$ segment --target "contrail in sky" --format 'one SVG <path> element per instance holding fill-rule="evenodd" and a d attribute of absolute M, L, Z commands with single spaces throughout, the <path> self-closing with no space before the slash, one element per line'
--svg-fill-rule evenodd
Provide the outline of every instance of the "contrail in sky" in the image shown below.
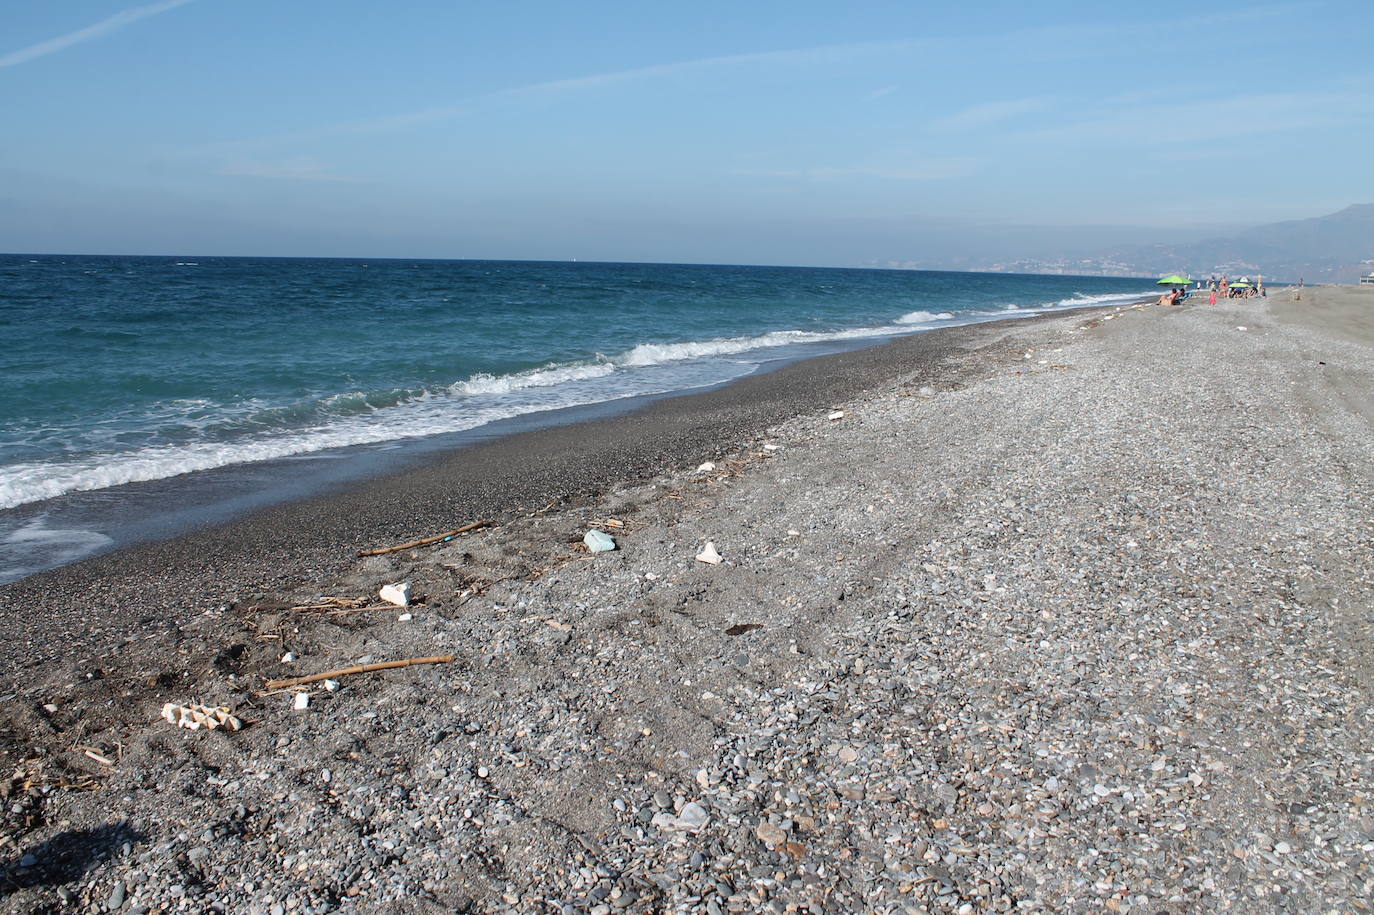
<path fill-rule="evenodd" d="M 186 4 L 193 0 L 163 0 L 159 2 L 122 11 L 88 27 L 36 44 L 0 57 L 0 67 L 10 67 L 52 53 L 122 28 L 134 22 Z"/>

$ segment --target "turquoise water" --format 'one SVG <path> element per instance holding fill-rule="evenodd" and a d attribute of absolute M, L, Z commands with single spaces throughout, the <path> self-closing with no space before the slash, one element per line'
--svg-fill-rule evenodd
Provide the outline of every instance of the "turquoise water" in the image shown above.
<path fill-rule="evenodd" d="M 260 460 L 314 454 L 341 447 L 400 443 L 550 409 L 714 385 L 749 373 L 769 361 L 824 348 L 955 324 L 1026 315 L 1053 308 L 1126 301 L 1151 292 L 1148 280 L 836 269 L 570 263 L 0 255 L 0 511 L 73 493 Z"/>

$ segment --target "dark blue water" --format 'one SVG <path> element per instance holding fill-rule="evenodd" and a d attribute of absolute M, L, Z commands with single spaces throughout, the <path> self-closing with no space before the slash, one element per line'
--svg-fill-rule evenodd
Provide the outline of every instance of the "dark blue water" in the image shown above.
<path fill-rule="evenodd" d="M 402 443 L 535 412 L 718 384 L 794 353 L 799 345 L 838 344 L 1081 305 L 1128 301 L 1151 291 L 1147 280 L 839 269 L 513 262 L 54 256 L 0 256 L 0 510 L 120 484 L 352 446 Z M 0 528 L 0 552 L 17 537 L 41 537 L 28 521 L 23 528 Z"/>

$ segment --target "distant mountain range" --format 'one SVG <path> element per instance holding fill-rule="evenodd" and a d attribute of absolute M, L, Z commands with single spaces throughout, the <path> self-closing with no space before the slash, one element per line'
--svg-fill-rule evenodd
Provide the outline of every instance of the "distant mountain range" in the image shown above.
<path fill-rule="evenodd" d="M 1326 216 L 1270 224 L 1207 238 L 1210 233 L 1174 234 L 1175 241 L 1158 242 L 1159 230 L 1098 227 L 967 227 L 911 234 L 908 239 L 916 258 L 865 262 L 873 267 L 1124 276 L 1156 276 L 1179 273 L 1201 279 L 1213 275 L 1262 275 L 1271 282 L 1356 282 L 1358 276 L 1374 272 L 1374 203 L 1354 205 Z"/>
<path fill-rule="evenodd" d="M 1278 282 L 1355 282 L 1359 275 L 1374 271 L 1374 203 L 1353 205 L 1336 213 L 1320 217 L 1274 223 L 1243 231 L 1230 237 L 1179 244 L 1158 244 L 1129 248 L 1107 254 L 1112 259 L 1140 269 L 1139 276 L 1180 270 L 1198 278 L 1214 274 L 1261 274 Z"/>

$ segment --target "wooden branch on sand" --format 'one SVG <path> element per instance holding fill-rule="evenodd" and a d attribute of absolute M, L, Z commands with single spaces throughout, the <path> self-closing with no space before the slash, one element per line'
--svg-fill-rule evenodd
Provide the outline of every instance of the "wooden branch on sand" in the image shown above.
<path fill-rule="evenodd" d="M 292 687 L 348 675 L 427 664 L 448 663 L 454 661 L 454 655 L 445 655 L 353 666 L 308 676 L 282 680 L 267 681 L 266 688 L 272 690 Z"/>
<path fill-rule="evenodd" d="M 365 557 L 387 554 L 421 546 L 433 544 L 487 525 L 493 522 L 489 519 L 477 521 L 454 530 L 441 534 L 390 547 L 359 551 L 356 556 Z"/>

